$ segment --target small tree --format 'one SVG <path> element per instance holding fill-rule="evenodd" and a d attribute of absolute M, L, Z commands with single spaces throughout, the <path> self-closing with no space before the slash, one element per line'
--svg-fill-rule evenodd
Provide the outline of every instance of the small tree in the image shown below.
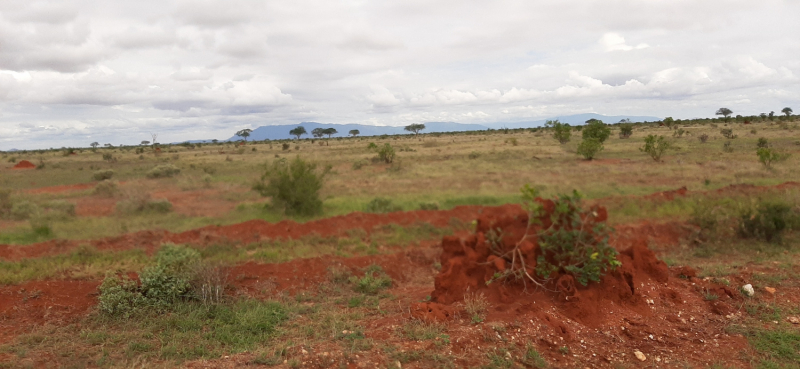
<path fill-rule="evenodd" d="M 325 133 L 323 132 L 326 131 L 322 128 L 314 128 L 311 133 L 313 137 L 317 138 L 321 138 Z"/>
<path fill-rule="evenodd" d="M 787 118 L 790 117 L 793 112 L 793 111 L 790 107 L 786 107 L 781 110 L 781 111 L 785 114 Z"/>
<path fill-rule="evenodd" d="M 140 145 L 146 146 L 150 144 L 150 141 L 144 140 L 142 141 L 141 141 Z"/>
<path fill-rule="evenodd" d="M 360 134 L 360 131 L 356 129 L 354 129 L 349 131 L 349 134 L 354 137 Z"/>
<path fill-rule="evenodd" d="M 419 131 L 423 130 L 426 128 L 424 124 L 412 124 L 405 127 L 404 126 L 404 130 L 411 132 L 412 132 L 416 135 L 418 135 Z"/>
<path fill-rule="evenodd" d="M 94 149 L 96 149 L 99 145 L 99 143 L 97 142 L 93 142 L 89 145 Z"/>
<path fill-rule="evenodd" d="M 640 148 L 640 151 L 645 152 L 651 156 L 654 161 L 661 161 L 661 158 L 664 152 L 670 149 L 671 145 L 663 136 L 648 135 L 644 140 L 645 144 L 644 146 Z"/>
<path fill-rule="evenodd" d="M 384 146 L 379 149 L 378 154 L 379 158 L 388 164 L 392 163 L 395 157 L 395 151 L 393 147 L 388 143 L 387 142 Z"/>
<path fill-rule="evenodd" d="M 769 116 L 765 113 L 762 113 L 758 116 L 760 117 L 762 121 L 766 121 L 768 117 Z"/>
<path fill-rule="evenodd" d="M 728 119 L 729 121 L 729 117 L 733 112 L 732 110 L 722 107 L 724 108 L 720 108 L 716 111 L 715 115 L 722 115 L 727 123 Z"/>
<path fill-rule="evenodd" d="M 244 138 L 245 141 L 247 141 L 247 137 L 249 137 L 252 131 L 251 129 L 243 129 L 241 130 L 236 132 L 235 135 L 240 137 Z"/>
<path fill-rule="evenodd" d="M 620 128 L 619 137 L 622 139 L 626 139 L 632 137 L 633 127 L 631 124 L 620 124 Z"/>
<path fill-rule="evenodd" d="M 571 134 L 571 127 L 566 123 L 562 123 L 558 119 L 554 120 L 546 120 L 545 126 L 553 129 L 553 137 L 557 140 L 562 144 L 569 142 Z"/>
<path fill-rule="evenodd" d="M 610 135 L 611 131 L 609 127 L 600 120 L 594 119 L 590 119 L 587 123 L 582 130 L 582 136 L 584 140 L 588 138 L 593 138 L 597 140 L 602 144 Z"/>
<path fill-rule="evenodd" d="M 775 163 L 784 161 L 791 155 L 789 154 L 781 153 L 774 149 L 767 147 L 759 147 L 757 150 L 757 155 L 759 160 L 766 169 L 772 169 L 772 165 Z"/>
<path fill-rule="evenodd" d="M 331 135 L 336 134 L 339 132 L 334 128 L 327 128 L 323 130 L 323 134 L 327 135 L 330 140 Z"/>
<path fill-rule="evenodd" d="M 673 118 L 671 117 L 666 117 L 662 122 L 667 128 L 671 129 L 675 122 Z"/>
<path fill-rule="evenodd" d="M 768 119 L 771 121 L 775 120 L 774 119 L 775 114 L 774 111 L 770 111 L 770 113 L 768 115 Z"/>
<path fill-rule="evenodd" d="M 307 134 L 307 133 L 306 129 L 302 126 L 298 126 L 298 127 L 291 130 L 290 129 L 290 134 L 296 136 L 298 140 L 300 139 L 301 135 Z"/>
<path fill-rule="evenodd" d="M 582 140 L 577 149 L 577 153 L 582 156 L 587 160 L 591 160 L 595 158 L 598 153 L 604 149 L 602 142 L 598 139 L 593 137 L 587 137 Z"/>
<path fill-rule="evenodd" d="M 291 215 L 312 216 L 322 213 L 322 202 L 319 193 L 329 169 L 317 171 L 317 164 L 304 161 L 299 156 L 291 161 L 282 158 L 268 165 L 260 181 L 253 186 L 253 190 L 257 191 L 263 196 L 272 198 L 273 205 L 284 209 L 285 214 Z"/>

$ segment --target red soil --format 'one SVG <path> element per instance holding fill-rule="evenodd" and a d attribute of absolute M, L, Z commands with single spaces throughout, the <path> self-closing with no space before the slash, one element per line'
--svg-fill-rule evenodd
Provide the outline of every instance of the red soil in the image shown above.
<path fill-rule="evenodd" d="M 14 165 L 12 169 L 31 169 L 36 167 L 34 164 L 26 160 L 23 160 Z"/>

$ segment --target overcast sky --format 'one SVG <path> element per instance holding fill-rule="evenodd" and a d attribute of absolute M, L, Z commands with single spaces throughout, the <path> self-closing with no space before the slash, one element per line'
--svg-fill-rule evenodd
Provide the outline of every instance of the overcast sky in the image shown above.
<path fill-rule="evenodd" d="M 128 144 L 150 139 L 150 133 L 158 133 L 160 142 L 229 137 L 237 130 L 272 124 L 294 124 L 303 121 L 397 125 L 431 121 L 451 121 L 463 123 L 510 122 L 589 112 L 611 115 L 648 115 L 680 118 L 709 117 L 723 105 L 742 115 L 780 110 L 787 105 L 800 113 L 800 0 L 666 0 L 614 1 L 565 0 L 543 1 L 402 0 L 346 1 L 300 0 L 284 1 L 224 0 L 70 0 L 34 1 L 0 0 L 0 149 L 85 146 L 91 142 Z"/>

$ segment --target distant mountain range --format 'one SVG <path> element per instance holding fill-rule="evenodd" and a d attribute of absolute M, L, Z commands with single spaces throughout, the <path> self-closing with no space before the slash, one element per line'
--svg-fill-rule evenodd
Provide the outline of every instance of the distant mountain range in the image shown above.
<path fill-rule="evenodd" d="M 598 119 L 608 123 L 617 123 L 624 119 L 629 119 L 633 122 L 658 121 L 662 118 L 650 116 L 608 116 L 591 113 L 586 113 L 533 121 L 521 121 L 480 124 L 466 124 L 451 122 L 424 122 L 426 127 L 421 133 L 451 132 L 460 131 L 474 131 L 492 129 L 513 128 L 530 128 L 543 126 L 547 120 L 557 119 L 562 122 L 580 126 L 590 119 Z M 404 134 L 411 134 L 401 126 L 378 126 L 359 124 L 343 124 L 308 122 L 304 122 L 294 125 L 276 125 L 262 126 L 253 130 L 247 140 L 277 140 L 295 138 L 288 132 L 299 126 L 303 126 L 308 134 L 302 137 L 311 137 L 311 132 L 316 128 L 334 128 L 338 131 L 332 137 L 339 137 L 348 136 L 350 130 L 359 130 L 359 136 L 370 136 Z M 239 141 L 241 137 L 233 136 L 224 141 Z M 211 142 L 211 140 L 192 140 L 191 143 L 204 142 Z"/>

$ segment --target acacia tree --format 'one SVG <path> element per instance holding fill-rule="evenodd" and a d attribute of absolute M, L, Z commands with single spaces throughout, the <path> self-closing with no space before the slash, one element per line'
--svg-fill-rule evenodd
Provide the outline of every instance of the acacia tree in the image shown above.
<path fill-rule="evenodd" d="M 311 133 L 313 137 L 317 138 L 321 138 L 325 133 L 325 129 L 321 128 L 314 128 Z"/>
<path fill-rule="evenodd" d="M 786 107 L 781 110 L 787 117 L 790 117 L 793 112 L 793 111 L 790 107 Z"/>
<path fill-rule="evenodd" d="M 724 108 L 720 108 L 716 111 L 715 115 L 722 115 L 727 123 L 729 117 L 733 112 L 733 111 L 727 108 L 723 107 Z"/>
<path fill-rule="evenodd" d="M 323 134 L 327 135 L 329 139 L 331 136 L 331 135 L 338 133 L 338 131 L 334 128 L 327 128 L 323 130 Z"/>
<path fill-rule="evenodd" d="M 89 145 L 94 149 L 96 149 L 99 144 L 98 142 L 93 142 Z"/>
<path fill-rule="evenodd" d="M 582 135 L 583 139 L 592 138 L 596 139 L 602 144 L 610 135 L 611 131 L 609 127 L 604 123 L 600 120 L 594 119 L 590 119 L 587 123 L 582 130 Z"/>
<path fill-rule="evenodd" d="M 354 130 L 350 130 L 349 133 L 351 135 L 354 137 L 360 134 L 360 131 L 356 129 L 352 129 Z"/>
<path fill-rule="evenodd" d="M 306 129 L 302 126 L 298 126 L 298 127 L 291 130 L 290 131 L 289 133 L 292 135 L 296 136 L 299 141 L 300 137 L 300 136 L 307 133 Z"/>
<path fill-rule="evenodd" d="M 250 129 L 243 129 L 241 130 L 236 132 L 235 135 L 241 137 L 243 137 L 245 141 L 247 141 L 247 137 L 249 137 L 252 130 Z"/>
<path fill-rule="evenodd" d="M 150 143 L 150 141 L 143 140 L 140 144 L 144 146 L 149 145 Z"/>
<path fill-rule="evenodd" d="M 418 135 L 419 131 L 423 130 L 426 128 L 424 124 L 412 124 L 405 127 L 404 128 L 405 131 L 413 132 L 416 135 L 414 136 Z"/>
<path fill-rule="evenodd" d="M 662 121 L 667 128 L 671 129 L 675 122 L 673 118 L 671 117 L 666 117 Z"/>

